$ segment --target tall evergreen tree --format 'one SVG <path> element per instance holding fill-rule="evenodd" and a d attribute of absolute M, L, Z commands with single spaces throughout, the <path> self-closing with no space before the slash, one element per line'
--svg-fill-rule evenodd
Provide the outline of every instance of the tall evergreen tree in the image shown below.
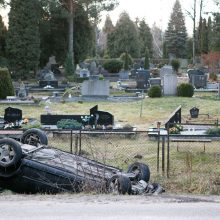
<path fill-rule="evenodd" d="M 201 53 L 208 53 L 209 51 L 209 32 L 208 34 L 209 29 L 207 24 L 206 19 L 203 19 L 202 23 L 201 34 L 201 46 L 200 44 L 201 49 Z"/>
<path fill-rule="evenodd" d="M 39 63 L 40 53 L 40 43 L 39 28 L 40 8 L 41 10 L 39 1 L 33 0 L 24 1 L 22 0 L 11 0 L 10 5 L 11 9 L 9 15 L 9 27 L 7 39 L 7 45 L 8 55 L 10 62 L 10 66 L 14 73 L 13 77 L 24 79 L 33 77 L 33 74 L 37 69 Z"/>
<path fill-rule="evenodd" d="M 105 34 L 110 34 L 114 29 L 114 25 L 113 24 L 110 16 L 108 15 L 107 14 L 103 28 L 103 32 L 107 33 Z"/>
<path fill-rule="evenodd" d="M 0 57 L 5 57 L 6 43 L 6 36 L 7 30 L 3 22 L 2 17 L 0 14 Z"/>
<path fill-rule="evenodd" d="M 171 54 L 177 57 L 178 58 L 182 58 L 186 57 L 186 48 L 187 34 L 186 30 L 185 21 L 182 11 L 181 6 L 179 0 L 176 0 L 176 1 L 173 8 L 168 25 L 168 27 L 165 34 L 165 38 L 168 54 Z"/>
<path fill-rule="evenodd" d="M 134 23 L 126 12 L 122 12 L 119 18 L 119 19 L 116 24 L 115 29 L 111 34 L 109 34 L 107 45 L 109 55 L 112 57 L 119 57 L 122 53 L 127 52 L 133 57 L 139 57 L 140 53 L 140 48 L 138 36 L 138 32 Z"/>
<path fill-rule="evenodd" d="M 211 39 L 211 50 L 216 51 L 220 51 L 220 13 L 215 13 L 214 16 L 213 25 L 213 29 Z"/>
<path fill-rule="evenodd" d="M 113 32 L 114 28 L 114 26 L 112 22 L 111 17 L 108 15 L 107 14 L 104 25 L 102 29 L 99 34 L 98 46 L 99 48 L 99 55 L 103 56 L 103 55 L 107 53 L 107 43 L 108 35 Z"/>
<path fill-rule="evenodd" d="M 41 47 L 41 66 L 45 66 L 46 62 L 48 62 L 48 58 L 52 55 L 56 56 L 56 60 L 59 64 L 63 64 L 68 54 L 68 62 L 70 59 L 71 54 L 68 53 L 68 28 L 67 13 L 60 4 L 56 4 L 56 2 L 51 2 L 44 11 L 44 16 L 40 23 Z M 93 29 L 90 23 L 87 15 L 85 11 L 81 5 L 78 5 L 75 14 L 74 24 L 75 33 L 73 41 L 74 49 L 74 64 L 79 63 L 79 61 L 84 59 L 88 56 L 92 56 L 95 47 L 94 42 L 94 36 Z"/>
<path fill-rule="evenodd" d="M 140 49 L 141 56 L 144 57 L 146 49 L 147 48 L 148 48 L 149 56 L 152 57 L 153 53 L 153 38 L 151 32 L 151 30 L 147 23 L 146 23 L 144 19 L 142 19 L 139 23 L 138 27 L 139 33 Z"/>

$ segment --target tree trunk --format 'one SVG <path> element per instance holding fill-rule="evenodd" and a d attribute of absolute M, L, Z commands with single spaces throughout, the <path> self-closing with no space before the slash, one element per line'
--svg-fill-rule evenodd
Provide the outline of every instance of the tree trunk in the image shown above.
<path fill-rule="evenodd" d="M 69 35 L 68 50 L 69 55 L 72 57 L 72 62 L 74 59 L 74 48 L 73 44 L 74 30 L 74 4 L 72 0 L 69 0 L 69 11 L 70 9 L 69 13 L 70 11 L 69 16 Z"/>
<path fill-rule="evenodd" d="M 196 38 L 195 34 L 195 30 L 196 16 L 196 0 L 194 0 L 194 9 L 192 10 L 194 10 L 193 14 L 194 12 L 193 17 L 193 64 L 195 64 L 195 43 L 196 39 L 194 38 Z"/>

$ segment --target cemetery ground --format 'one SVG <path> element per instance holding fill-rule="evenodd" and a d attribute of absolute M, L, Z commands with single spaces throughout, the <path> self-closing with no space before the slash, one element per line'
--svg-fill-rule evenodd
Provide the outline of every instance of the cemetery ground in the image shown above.
<path fill-rule="evenodd" d="M 174 109 L 180 105 L 182 106 L 182 116 L 187 117 L 191 108 L 195 106 L 200 109 L 200 113 L 209 115 L 219 119 L 220 117 L 220 102 L 217 97 L 217 93 L 197 93 L 191 98 L 176 97 L 146 98 L 142 101 L 122 102 L 108 102 L 104 101 L 98 103 L 100 109 L 110 112 L 114 115 L 115 121 L 118 124 L 125 125 L 129 124 L 137 128 L 138 131 L 145 131 L 125 138 L 120 136 L 95 135 L 91 136 L 85 135 L 82 147 L 83 153 L 93 159 L 122 168 L 126 170 L 128 165 L 137 160 L 148 164 L 151 171 L 151 182 L 157 182 L 165 188 L 166 193 L 179 194 L 209 194 L 220 195 L 220 160 L 219 141 L 214 141 L 206 144 L 206 152 L 203 151 L 203 144 L 197 142 L 195 146 L 185 144 L 178 152 L 176 148 L 176 143 L 171 143 L 170 150 L 170 167 L 169 178 L 167 178 L 166 171 L 163 173 L 160 162 L 159 169 L 157 173 L 157 142 L 148 138 L 146 132 L 150 126 L 155 126 L 158 121 L 163 123 Z M 87 114 L 89 109 L 98 102 L 85 102 L 43 103 L 43 102 L 36 106 L 26 105 L 13 105 L 13 107 L 22 109 L 24 117 L 39 119 L 41 114 L 45 114 L 45 106 L 49 104 L 52 114 Z M 49 143 L 53 146 L 69 151 L 69 144 L 70 140 L 67 136 L 49 137 Z M 4 112 L 8 105 L 0 105 L 0 112 Z"/>

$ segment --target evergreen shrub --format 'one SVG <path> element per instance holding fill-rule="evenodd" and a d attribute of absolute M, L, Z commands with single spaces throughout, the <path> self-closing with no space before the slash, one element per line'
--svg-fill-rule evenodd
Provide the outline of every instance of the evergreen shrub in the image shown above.
<path fill-rule="evenodd" d="M 150 88 L 148 92 L 148 96 L 152 98 L 157 97 L 161 97 L 162 95 L 161 87 L 157 85 L 155 85 L 151 87 Z"/>
<path fill-rule="evenodd" d="M 104 63 L 103 67 L 110 73 L 117 73 L 121 70 L 123 66 L 123 62 L 121 60 L 115 59 L 108 59 L 110 60 L 106 60 Z"/>
<path fill-rule="evenodd" d="M 184 97 L 192 97 L 194 93 L 194 89 L 192 85 L 188 83 L 183 83 L 178 86 L 177 87 L 177 96 Z"/>
<path fill-rule="evenodd" d="M 179 66 L 180 68 L 180 63 L 178 59 L 174 59 L 171 61 L 171 65 L 174 71 L 178 72 Z"/>
<path fill-rule="evenodd" d="M 130 66 L 133 62 L 132 58 L 128 52 L 125 52 L 120 55 L 120 60 L 122 60 L 123 64 L 124 71 L 125 70 L 129 70 L 129 64 Z"/>
<path fill-rule="evenodd" d="M 14 94 L 14 90 L 10 74 L 7 68 L 0 68 L 0 99 L 4 99 L 8 96 L 13 96 Z"/>
<path fill-rule="evenodd" d="M 218 77 L 217 74 L 212 72 L 213 73 L 209 73 L 209 80 L 216 81 L 217 81 Z"/>
<path fill-rule="evenodd" d="M 57 122 L 57 127 L 60 129 L 81 129 L 82 127 L 82 123 L 80 123 L 77 121 L 73 119 L 61 119 L 61 120 Z"/>
<path fill-rule="evenodd" d="M 205 133 L 209 135 L 220 135 L 220 128 L 211 128 L 207 129 Z"/>

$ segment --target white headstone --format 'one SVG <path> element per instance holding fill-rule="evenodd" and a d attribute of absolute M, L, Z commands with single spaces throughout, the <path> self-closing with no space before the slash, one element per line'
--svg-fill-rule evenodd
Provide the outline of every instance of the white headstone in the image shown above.
<path fill-rule="evenodd" d="M 177 75 L 175 74 L 165 74 L 163 80 L 163 92 L 165 96 L 175 96 L 177 92 Z"/>
<path fill-rule="evenodd" d="M 172 66 L 168 65 L 163 66 L 160 70 L 160 77 L 163 78 L 165 74 L 172 74 L 173 73 L 173 69 Z"/>
<path fill-rule="evenodd" d="M 82 96 L 109 96 L 110 92 L 109 88 L 110 86 L 109 80 L 84 80 L 82 84 L 81 91 Z"/>

